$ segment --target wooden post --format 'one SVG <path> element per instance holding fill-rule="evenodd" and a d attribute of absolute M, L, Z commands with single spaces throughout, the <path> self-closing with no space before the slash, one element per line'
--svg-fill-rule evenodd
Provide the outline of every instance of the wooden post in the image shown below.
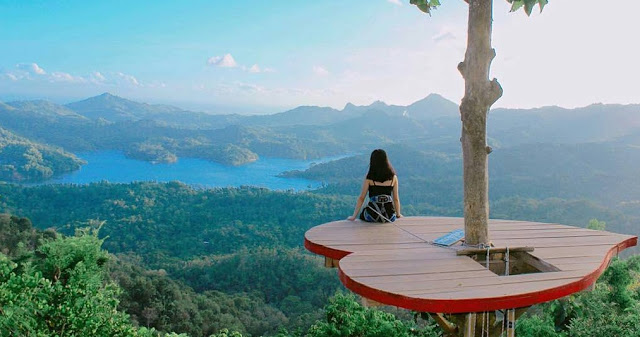
<path fill-rule="evenodd" d="M 361 305 L 368 308 L 372 307 L 376 307 L 383 306 L 385 305 L 381 303 L 367 298 L 365 297 L 361 297 Z"/>
<path fill-rule="evenodd" d="M 445 318 L 443 314 L 439 313 L 431 313 L 430 315 L 438 324 L 441 327 L 445 334 L 445 336 L 451 336 L 456 334 L 457 328 L 454 324 L 450 322 Z"/>
<path fill-rule="evenodd" d="M 338 267 L 339 260 L 334 259 L 327 257 L 325 257 L 324 266 L 327 268 L 334 268 Z"/>
<path fill-rule="evenodd" d="M 516 317 L 515 309 L 509 309 L 511 310 L 507 310 L 507 314 L 505 318 L 506 320 L 506 325 L 507 337 L 515 337 L 515 327 Z"/>
<path fill-rule="evenodd" d="M 475 331 L 476 325 L 477 317 L 476 313 L 468 313 L 465 315 L 465 319 L 463 329 L 463 336 L 466 337 L 475 337 L 476 335 Z"/>

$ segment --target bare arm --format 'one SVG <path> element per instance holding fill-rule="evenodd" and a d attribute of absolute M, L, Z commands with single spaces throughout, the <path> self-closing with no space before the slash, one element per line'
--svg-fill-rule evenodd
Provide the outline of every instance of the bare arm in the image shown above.
<path fill-rule="evenodd" d="M 369 184 L 366 178 L 365 178 L 362 185 L 361 192 L 358 198 L 354 212 L 352 216 L 348 217 L 348 220 L 352 220 L 351 221 L 355 220 L 364 202 L 366 196 L 368 192 Z"/>
<path fill-rule="evenodd" d="M 396 212 L 396 216 L 399 218 L 403 216 L 401 212 L 401 205 L 399 196 L 398 187 L 399 184 L 397 176 L 394 176 L 393 187 L 393 199 Z"/>

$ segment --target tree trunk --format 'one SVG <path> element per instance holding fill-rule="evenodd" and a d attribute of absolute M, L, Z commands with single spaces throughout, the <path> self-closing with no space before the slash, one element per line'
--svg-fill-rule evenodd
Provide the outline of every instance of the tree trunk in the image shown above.
<path fill-rule="evenodd" d="M 465 242 L 470 245 L 489 244 L 488 221 L 489 210 L 488 191 L 488 155 L 491 151 L 486 142 L 486 124 L 488 111 L 491 106 L 502 94 L 502 89 L 497 80 L 489 80 L 490 65 L 495 55 L 495 50 L 491 48 L 492 16 L 492 0 L 468 0 L 469 4 L 468 37 L 467 48 L 464 61 L 459 64 L 458 68 L 465 81 L 465 93 L 460 106 L 462 125 L 462 134 L 461 138 L 463 154 Z"/>

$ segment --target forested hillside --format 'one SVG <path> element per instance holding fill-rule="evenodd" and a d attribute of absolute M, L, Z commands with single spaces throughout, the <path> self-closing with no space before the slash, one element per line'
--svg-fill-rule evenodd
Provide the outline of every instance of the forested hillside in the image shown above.
<path fill-rule="evenodd" d="M 12 102 L 0 106 L 0 126 L 31 141 L 54 145 L 68 151 L 116 150 L 124 152 L 128 157 L 147 161 L 172 163 L 183 157 L 201 158 L 229 165 L 241 165 L 253 162 L 261 156 L 286 158 L 307 159 L 366 152 L 376 147 L 405 146 L 447 154 L 457 154 L 460 122 L 456 104 L 434 93 L 408 106 L 389 105 L 379 101 L 367 106 L 348 104 L 341 110 L 324 107 L 306 106 L 271 115 L 242 116 L 238 115 L 214 115 L 186 110 L 170 106 L 140 103 L 106 93 L 85 100 L 68 104 L 64 106 L 41 100 Z M 490 143 L 494 148 L 517 154 L 543 143 L 542 149 L 548 149 L 551 144 L 566 148 L 537 153 L 540 164 L 561 158 L 567 172 L 572 168 L 567 163 L 580 166 L 579 162 L 568 160 L 562 157 L 570 144 L 574 144 L 578 152 L 588 155 L 590 147 L 610 147 L 609 151 L 618 151 L 618 145 L 638 145 L 637 137 L 640 127 L 636 117 L 640 111 L 639 105 L 611 105 L 595 104 L 583 108 L 567 109 L 552 107 L 525 110 L 511 109 L 497 109 L 491 112 L 488 134 Z M 35 175 L 29 179 L 45 179 L 48 177 Z M 622 163 L 614 161 L 611 166 L 619 168 Z M 2 176 L 5 181 L 15 180 L 8 176 Z"/>
<path fill-rule="evenodd" d="M 71 153 L 52 146 L 34 142 L 14 134 L 0 127 L 0 180 L 5 181 L 12 181 L 27 182 L 43 180 L 79 169 L 84 162 Z"/>
<path fill-rule="evenodd" d="M 231 226 L 224 229 L 229 235 L 206 242 L 181 238 L 162 218 L 177 209 L 161 212 L 161 208 L 185 198 L 212 200 L 199 203 L 170 219 L 186 238 L 194 238 L 192 230 L 199 231 L 198 218 L 205 217 L 206 227 L 217 227 L 210 219 L 216 214 L 223 223 L 235 209 L 224 205 L 256 203 L 256 198 L 280 201 L 303 211 L 314 209 L 325 203 L 336 207 L 335 213 L 323 208 L 327 218 L 341 212 L 344 202 L 334 197 L 314 196 L 308 193 L 296 194 L 253 189 L 197 191 L 180 184 L 145 184 L 125 185 L 97 184 L 82 188 L 67 186 L 46 186 L 15 189 L 10 185 L 2 186 L 2 210 L 31 215 L 43 223 L 35 225 L 42 228 L 54 225 L 66 233 L 78 226 L 76 237 L 63 237 L 51 230 L 35 230 L 27 218 L 0 215 L 0 271 L 0 304 L 7 315 L 0 317 L 0 331 L 11 336 L 40 332 L 68 334 L 93 331 L 112 336 L 154 336 L 163 331 L 173 331 L 195 336 L 316 336 L 353 336 L 356 330 L 361 336 L 440 336 L 440 331 L 428 317 L 414 321 L 410 312 L 387 309 L 383 311 L 362 308 L 353 297 L 340 295 L 330 299 L 340 287 L 334 270 L 323 268 L 321 259 L 304 252 L 299 243 L 287 242 L 285 231 L 302 231 L 311 225 L 299 211 L 285 207 L 275 208 L 273 215 L 259 205 L 255 214 L 238 213 L 237 232 Z M 626 262 L 615 262 L 602 278 L 595 290 L 539 306 L 517 322 L 518 336 L 590 336 L 595 329 L 605 335 L 634 336 L 640 326 L 636 313 L 640 306 L 640 263 L 634 258 Z M 129 207 L 140 212 L 140 217 L 135 219 L 109 206 L 116 197 L 126 199 Z M 535 207 L 566 212 L 571 202 L 559 200 Z M 82 199 L 102 205 L 85 212 L 73 212 L 81 205 L 73 199 Z M 529 200 L 517 211 L 538 213 Z M 121 245 L 131 234 L 137 238 L 138 244 Z M 165 249 L 164 245 L 177 239 L 176 249 Z M 157 195 L 160 203 L 144 197 L 148 192 Z M 260 217 L 267 219 L 266 226 L 256 226 Z M 108 247 L 115 257 L 99 249 L 101 245 Z M 102 240 L 96 237 L 98 228 L 101 236 L 108 232 L 109 236 Z M 75 305 L 91 299 L 89 306 Z M 228 199 L 226 204 L 216 206 L 221 199 Z M 29 200 L 37 201 L 42 210 L 32 204 Z M 102 220 L 81 221 L 88 217 Z M 236 245 L 231 253 L 227 245 Z"/>

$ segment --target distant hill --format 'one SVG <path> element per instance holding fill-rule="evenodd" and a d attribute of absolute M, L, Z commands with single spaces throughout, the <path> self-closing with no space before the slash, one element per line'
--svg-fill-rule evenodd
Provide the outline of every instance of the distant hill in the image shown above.
<path fill-rule="evenodd" d="M 103 118 L 103 119 L 114 122 L 128 120 L 136 120 L 145 119 L 156 114 L 181 111 L 181 109 L 166 105 L 150 105 L 145 103 L 141 103 L 122 98 L 109 93 L 105 93 L 100 95 L 76 102 L 67 104 L 66 107 L 86 117 L 93 119 Z"/>
<path fill-rule="evenodd" d="M 380 101 L 364 106 L 348 104 L 341 110 L 326 107 L 304 106 L 276 114 L 255 116 L 219 115 L 188 111 L 172 106 L 140 103 L 106 93 L 64 106 L 41 100 L 4 103 L 0 105 L 0 126 L 33 142 L 55 145 L 69 151 L 118 150 L 133 158 L 155 162 L 173 162 L 182 157 L 195 157 L 232 165 L 241 165 L 255 160 L 260 156 L 307 159 L 369 151 L 374 148 L 385 147 L 398 144 L 429 151 L 459 154 L 460 120 L 457 105 L 437 94 L 432 94 L 408 106 L 389 105 Z M 488 143 L 496 149 L 504 149 L 527 144 L 569 144 L 615 142 L 620 145 L 638 145 L 640 130 L 640 105 L 611 105 L 595 104 L 583 108 L 573 109 L 550 107 L 531 109 L 494 109 L 489 112 Z"/>
<path fill-rule="evenodd" d="M 341 111 L 328 107 L 306 106 L 301 106 L 290 110 L 270 115 L 259 115 L 249 116 L 242 121 L 243 124 L 248 125 L 271 126 L 311 125 L 326 125 L 342 120 L 352 116 Z"/>
<path fill-rule="evenodd" d="M 168 125 L 177 127 L 198 129 L 215 128 L 223 127 L 241 120 L 244 117 L 237 115 L 214 115 L 201 112 L 196 112 L 184 110 L 180 108 L 168 105 L 153 105 L 145 103 L 140 103 L 107 93 L 80 101 L 67 104 L 67 108 L 79 114 L 94 120 L 100 119 L 112 122 L 133 121 L 146 119 L 153 120 Z"/>
<path fill-rule="evenodd" d="M 46 116 L 63 116 L 72 117 L 80 119 L 85 119 L 87 118 L 77 113 L 72 110 L 60 105 L 44 100 L 35 100 L 31 101 L 19 101 L 9 102 L 6 104 L 18 110 L 27 111 L 33 113 L 37 115 Z"/>
<path fill-rule="evenodd" d="M 14 134 L 7 130 L 0 127 L 0 180 L 15 182 L 26 182 L 43 180 L 79 169 L 85 162 L 79 159 L 72 154 L 58 148 L 34 142 Z"/>
<path fill-rule="evenodd" d="M 442 117 L 454 117 L 459 118 L 459 105 L 437 94 L 430 94 L 425 98 L 413 103 L 405 108 L 410 117 L 420 120 L 433 120 Z"/>
<path fill-rule="evenodd" d="M 384 102 L 380 101 L 376 101 L 371 104 L 363 106 L 357 106 L 353 104 L 349 103 L 346 105 L 342 111 L 344 113 L 348 116 L 353 117 L 361 116 L 367 112 L 373 110 L 384 112 L 388 115 L 395 116 L 401 116 L 406 109 L 406 107 L 393 105 L 389 105 Z"/>
<path fill-rule="evenodd" d="M 609 104 L 594 104 L 582 108 L 568 109 L 553 106 L 533 109 L 495 109 L 490 111 L 488 126 L 488 133 L 490 137 L 498 139 L 501 145 L 506 146 L 520 144 L 544 142 L 549 143 L 576 143 L 609 141 L 640 130 L 640 105 L 636 104 L 629 105 Z"/>
<path fill-rule="evenodd" d="M 379 111 L 384 113 L 389 116 L 404 117 L 409 117 L 418 120 L 433 120 L 442 117 L 458 116 L 458 105 L 437 94 L 430 94 L 429 96 L 408 106 L 389 105 L 381 101 L 376 101 L 369 105 L 358 106 L 348 102 L 343 109 L 339 110 L 327 107 L 309 106 L 301 106 L 285 112 L 268 115 L 260 115 L 250 116 L 238 122 L 247 125 L 272 126 L 281 126 L 314 125 L 325 126 L 334 124 L 354 118 L 359 117 L 371 111 Z"/>

